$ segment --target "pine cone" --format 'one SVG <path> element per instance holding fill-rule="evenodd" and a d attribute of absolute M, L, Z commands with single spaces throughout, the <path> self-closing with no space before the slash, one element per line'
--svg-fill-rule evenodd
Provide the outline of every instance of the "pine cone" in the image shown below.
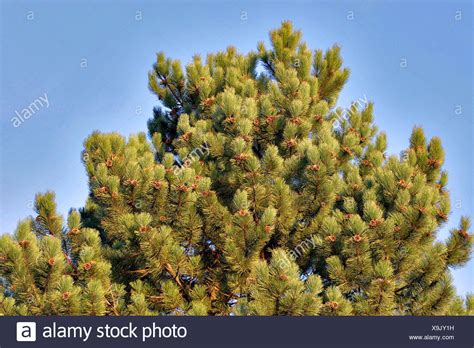
<path fill-rule="evenodd" d="M 183 192 L 187 192 L 189 189 L 185 184 L 181 184 L 177 186 L 178 191 Z"/>
<path fill-rule="evenodd" d="M 162 182 L 158 180 L 154 180 L 152 183 L 153 188 L 157 190 L 159 190 L 162 186 Z"/>
<path fill-rule="evenodd" d="M 431 167 L 436 168 L 440 166 L 441 162 L 440 160 L 436 160 L 436 159 L 429 158 L 428 161 L 428 163 Z"/>
<path fill-rule="evenodd" d="M 291 148 L 296 146 L 297 144 L 297 143 L 296 139 L 292 138 L 293 139 L 288 139 L 290 140 L 286 141 L 286 147 Z"/>
<path fill-rule="evenodd" d="M 417 208 L 421 214 L 426 214 L 427 210 L 425 207 L 419 207 Z"/>
<path fill-rule="evenodd" d="M 140 226 L 139 228 L 139 232 L 142 233 L 146 233 L 150 231 L 152 229 L 148 226 Z"/>
<path fill-rule="evenodd" d="M 460 229 L 459 232 L 460 235 L 466 239 L 469 237 L 469 236 L 466 230 L 464 229 Z"/>
<path fill-rule="evenodd" d="M 266 122 L 269 124 L 273 123 L 275 119 L 275 116 L 271 115 L 266 117 Z"/>
<path fill-rule="evenodd" d="M 341 148 L 343 152 L 349 154 L 347 155 L 352 155 L 352 150 L 347 146 L 342 146 L 342 148 Z"/>
<path fill-rule="evenodd" d="M 407 188 L 409 187 L 409 183 L 408 183 L 404 180 L 402 179 L 398 181 L 398 185 L 403 188 Z"/>
<path fill-rule="evenodd" d="M 290 121 L 292 124 L 298 125 L 302 124 L 302 122 L 301 118 L 297 117 L 295 118 L 291 118 Z"/>
<path fill-rule="evenodd" d="M 98 191 L 99 193 L 103 194 L 107 194 L 109 191 L 107 187 L 105 186 L 103 186 L 99 188 Z"/>
<path fill-rule="evenodd" d="M 238 215 L 243 217 L 247 215 L 248 215 L 248 211 L 244 209 L 240 209 L 237 213 Z"/>
<path fill-rule="evenodd" d="M 192 134 L 191 132 L 187 132 L 185 133 L 181 136 L 181 139 L 186 142 L 189 141 L 190 138 Z"/>
<path fill-rule="evenodd" d="M 241 153 L 237 155 L 233 158 L 237 161 L 235 162 L 241 163 L 245 161 L 249 158 L 249 155 L 245 153 Z"/>
<path fill-rule="evenodd" d="M 138 181 L 135 179 L 127 179 L 124 183 L 125 186 L 129 186 L 129 185 L 134 187 L 138 185 Z"/>
<path fill-rule="evenodd" d="M 105 163 L 107 167 L 110 167 L 108 168 L 112 167 L 113 163 L 112 159 L 108 158 L 110 159 L 107 159 Z"/>
<path fill-rule="evenodd" d="M 369 226 L 372 228 L 374 228 L 381 224 L 381 221 L 378 219 L 373 219 L 369 222 Z"/>
<path fill-rule="evenodd" d="M 209 107 L 213 105 L 215 101 L 215 97 L 209 97 L 211 98 L 206 98 L 202 103 L 204 107 Z"/>
<path fill-rule="evenodd" d="M 71 229 L 68 234 L 71 235 L 77 235 L 79 232 L 79 228 L 75 227 Z"/>
<path fill-rule="evenodd" d="M 235 120 L 236 121 L 234 117 L 228 117 L 224 119 L 224 122 L 227 123 L 231 124 L 235 124 Z"/>
<path fill-rule="evenodd" d="M 314 165 L 308 165 L 307 168 L 312 171 L 319 171 L 320 169 L 320 165 L 316 164 L 312 164 Z"/>
<path fill-rule="evenodd" d="M 24 249 L 28 247 L 30 243 L 30 241 L 26 240 L 21 240 L 20 242 L 19 240 L 19 244 L 23 249 L 24 247 Z"/>

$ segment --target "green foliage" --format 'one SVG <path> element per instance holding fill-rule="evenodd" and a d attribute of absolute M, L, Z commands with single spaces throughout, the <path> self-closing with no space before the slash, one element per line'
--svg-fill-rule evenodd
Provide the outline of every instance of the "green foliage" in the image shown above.
<path fill-rule="evenodd" d="M 196 55 L 186 67 L 160 53 L 149 75 L 149 88 L 161 101 L 148 125 L 151 143 L 143 132 L 125 139 L 120 134 L 95 132 L 84 141 L 83 159 L 91 192 L 82 210 L 70 212 L 66 221 L 57 214 L 52 192 L 35 196 L 36 217 L 20 223 L 15 234 L 0 237 L 0 314 L 127 315 L 464 315 L 473 313 L 473 297 L 458 298 L 451 283 L 450 268 L 463 266 L 470 258 L 473 239 L 469 232 L 469 220 L 465 217 L 446 241 L 436 240 L 436 234 L 446 222 L 450 212 L 447 173 L 442 170 L 444 152 L 439 138 L 427 139 L 421 127 L 414 128 L 408 148 L 401 156 L 387 156 L 387 137 L 373 125 L 373 103 L 360 99 L 346 110 L 336 107 L 338 96 L 349 76 L 336 45 L 326 51 L 310 51 L 289 21 L 270 33 L 271 49 L 260 43 L 257 52 L 239 54 L 234 47 L 202 58 Z"/>
<path fill-rule="evenodd" d="M 322 302 L 319 296 L 323 289 L 320 277 L 311 274 L 306 280 L 301 280 L 300 275 L 299 268 L 283 249 L 273 249 L 271 263 L 261 260 L 257 262 L 254 271 L 255 284 L 251 288 L 250 294 L 252 299 L 249 305 L 249 314 L 258 315 L 317 315 L 321 308 Z"/>

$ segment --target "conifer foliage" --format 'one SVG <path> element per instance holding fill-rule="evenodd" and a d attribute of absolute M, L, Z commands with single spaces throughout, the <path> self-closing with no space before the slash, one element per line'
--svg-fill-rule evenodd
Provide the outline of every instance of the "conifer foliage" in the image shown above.
<path fill-rule="evenodd" d="M 469 260 L 472 244 L 468 218 L 464 218 L 446 241 L 436 240 L 436 234 L 446 222 L 451 209 L 446 174 L 443 170 L 444 152 L 439 138 L 426 139 L 422 128 L 414 128 L 407 150 L 399 156 L 386 155 L 387 137 L 373 124 L 373 106 L 353 104 L 346 111 L 336 107 L 337 98 L 350 74 L 343 66 L 339 46 L 312 52 L 289 21 L 270 33 L 270 49 L 260 42 L 257 51 L 240 55 L 233 46 L 203 59 L 198 55 L 186 66 L 159 53 L 149 77 L 149 86 L 160 102 L 148 124 L 150 143 L 145 133 L 126 137 L 95 132 L 84 141 L 83 157 L 90 188 L 90 196 L 81 211 L 71 210 L 65 222 L 57 212 L 53 193 L 37 194 L 35 202 L 36 216 L 20 222 L 15 234 L 0 237 L 0 314 L 9 315 L 418 315 L 473 314 L 474 297 L 458 298 L 451 282 L 450 269 L 464 265 Z"/>

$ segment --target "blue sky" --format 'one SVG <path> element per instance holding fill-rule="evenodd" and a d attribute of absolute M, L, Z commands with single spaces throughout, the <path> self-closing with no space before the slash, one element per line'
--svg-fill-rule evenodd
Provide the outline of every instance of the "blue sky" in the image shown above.
<path fill-rule="evenodd" d="M 86 175 L 80 159 L 83 140 L 94 130 L 119 132 L 125 135 L 146 130 L 146 122 L 157 102 L 147 87 L 147 73 L 155 59 L 155 52 L 163 50 L 169 56 L 187 63 L 195 53 L 205 54 L 233 45 L 243 52 L 256 49 L 257 41 L 264 40 L 268 43 L 268 31 L 279 26 L 282 20 L 290 19 L 304 34 L 303 38 L 311 48 L 327 48 L 336 43 L 341 45 L 345 65 L 351 68 L 351 76 L 337 104 L 346 108 L 352 100 L 366 97 L 375 103 L 375 123 L 388 133 L 389 153 L 398 153 L 406 147 L 413 125 L 423 125 L 428 136 L 441 136 L 446 153 L 445 169 L 449 171 L 449 185 L 453 207 L 449 222 L 438 235 L 444 239 L 449 228 L 456 227 L 461 215 L 473 215 L 473 198 L 472 21 L 472 4 L 468 1 L 409 1 L 365 2 L 293 1 L 251 1 L 250 2 L 210 1 L 153 2 L 149 1 L 67 1 L 1 1 L 0 101 L 0 233 L 13 231 L 19 220 L 32 213 L 32 201 L 36 192 L 55 190 L 60 211 L 65 214 L 70 207 L 82 207 L 88 192 Z M 453 272 L 456 286 L 461 294 L 474 291 L 474 261 L 467 266 Z M 48 101 L 18 127 L 13 126 L 11 119 L 46 92 Z"/>

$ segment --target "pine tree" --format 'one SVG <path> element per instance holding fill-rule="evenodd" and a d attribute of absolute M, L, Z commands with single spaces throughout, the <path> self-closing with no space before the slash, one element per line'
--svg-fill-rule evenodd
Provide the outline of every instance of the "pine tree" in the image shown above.
<path fill-rule="evenodd" d="M 373 124 L 373 104 L 354 103 L 346 110 L 336 107 L 338 96 L 350 74 L 343 66 L 339 46 L 312 52 L 290 22 L 286 22 L 270 33 L 271 49 L 260 43 L 257 51 L 240 55 L 233 46 L 203 59 L 197 55 L 186 67 L 160 53 L 149 75 L 149 88 L 161 101 L 148 125 L 151 144 L 144 133 L 125 138 L 118 134 L 93 133 L 84 143 L 83 157 L 90 188 L 89 198 L 80 212 L 71 210 L 66 222 L 57 213 L 52 192 L 37 195 L 35 202 L 36 217 L 21 221 L 15 234 L 0 237 L 0 267 L 1 275 L 0 314 L 183 315 L 412 315 L 474 314 L 474 296 L 458 297 L 452 284 L 450 269 L 462 266 L 470 259 L 473 238 L 469 233 L 469 219 L 464 217 L 445 242 L 435 236 L 448 219 L 450 204 L 446 173 L 442 168 L 445 156 L 439 138 L 426 139 L 422 128 L 414 128 L 407 150 L 399 156 L 386 154 L 387 136 Z"/>

